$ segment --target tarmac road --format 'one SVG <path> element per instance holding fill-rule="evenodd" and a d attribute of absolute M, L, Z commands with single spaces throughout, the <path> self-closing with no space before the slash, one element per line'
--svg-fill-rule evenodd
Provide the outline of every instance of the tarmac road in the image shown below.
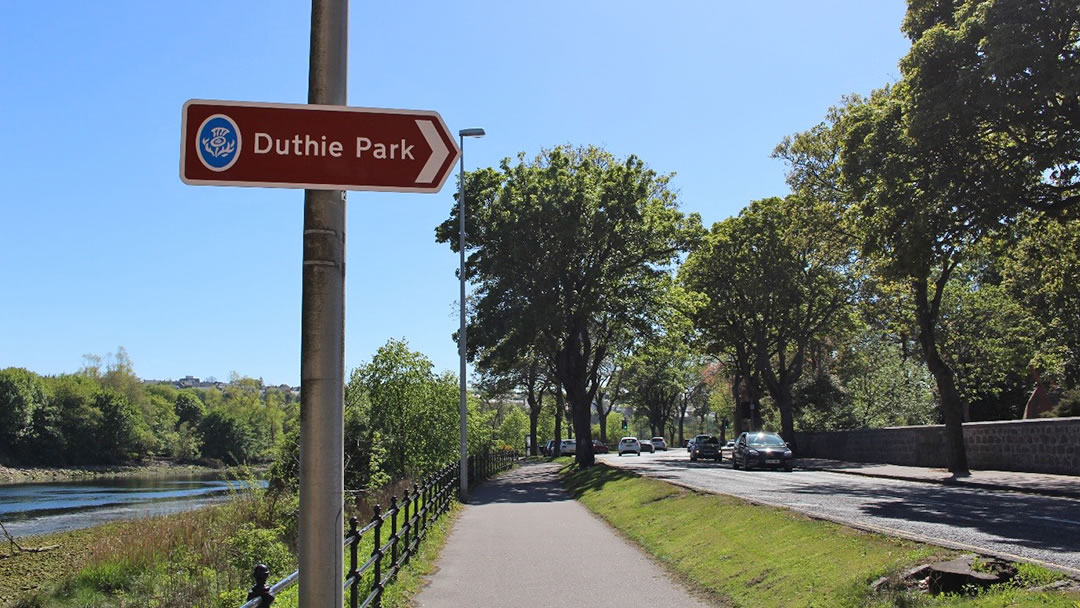
<path fill-rule="evenodd" d="M 760 503 L 787 507 L 813 516 L 876 531 L 942 545 L 1050 565 L 1080 576 L 1080 500 L 993 490 L 962 487 L 798 469 L 793 472 L 731 469 L 730 462 L 690 461 L 684 448 L 640 456 L 609 454 L 597 455 L 598 461 L 707 492 L 732 495 Z"/>

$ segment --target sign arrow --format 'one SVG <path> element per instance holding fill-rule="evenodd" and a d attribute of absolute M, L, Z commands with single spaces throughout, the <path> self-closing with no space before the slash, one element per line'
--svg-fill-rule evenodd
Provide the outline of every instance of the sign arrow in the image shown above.
<path fill-rule="evenodd" d="M 429 120 L 416 120 L 416 123 L 431 149 L 431 154 L 415 181 L 419 183 L 430 183 L 434 180 L 450 151 L 444 143 L 434 123 Z"/>

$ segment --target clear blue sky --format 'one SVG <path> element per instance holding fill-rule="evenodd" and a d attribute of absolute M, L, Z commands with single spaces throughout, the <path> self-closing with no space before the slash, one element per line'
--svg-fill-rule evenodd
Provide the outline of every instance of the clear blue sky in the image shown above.
<path fill-rule="evenodd" d="M 45 375 L 76 371 L 85 353 L 106 354 L 126 347 L 140 377 L 162 379 L 191 375 L 226 379 L 232 371 L 274 383 L 299 384 L 302 190 L 184 186 L 178 177 L 181 105 L 190 98 L 302 103 L 306 101 L 310 4 L 297 0 L 148 2 L 144 1 L 71 2 L 0 3 L 0 232 L 0 367 L 21 366 Z M 899 78 L 897 63 L 909 46 L 898 30 L 906 6 L 902 0 L 639 1 L 557 0 L 546 2 L 471 1 L 354 2 L 350 6 L 349 105 L 437 110 L 452 130 L 483 126 L 489 136 L 465 142 L 466 168 L 496 165 L 502 158 L 560 144 L 597 144 L 620 156 L 636 154 L 660 172 L 673 172 L 684 210 L 700 212 L 708 225 L 736 213 L 752 199 L 787 193 L 783 164 L 768 156 L 781 137 L 813 126 L 847 92 L 866 93 Z M 362 364 L 389 338 L 404 338 L 443 370 L 456 370 L 457 255 L 434 241 L 434 227 L 450 213 L 456 174 L 438 195 L 350 192 L 347 230 L 346 369 Z"/>

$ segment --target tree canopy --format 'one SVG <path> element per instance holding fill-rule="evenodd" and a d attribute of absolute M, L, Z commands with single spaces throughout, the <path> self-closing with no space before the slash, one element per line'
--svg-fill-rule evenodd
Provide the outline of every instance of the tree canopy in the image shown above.
<path fill-rule="evenodd" d="M 467 206 L 466 224 L 467 276 L 475 288 L 468 327 L 471 354 L 482 350 L 511 360 L 533 348 L 553 363 L 553 373 L 565 391 L 571 407 L 580 464 L 592 464 L 590 409 L 598 387 L 596 372 L 608 354 L 612 340 L 619 331 L 647 331 L 661 307 L 661 296 L 679 251 L 686 248 L 700 221 L 679 211 L 675 194 L 669 187 L 670 176 L 657 174 L 634 155 L 622 160 L 597 147 L 553 147 L 528 161 L 520 154 L 515 165 L 507 158 L 498 168 L 470 172 L 465 183 Z M 436 239 L 457 250 L 457 206 L 436 230 Z"/>

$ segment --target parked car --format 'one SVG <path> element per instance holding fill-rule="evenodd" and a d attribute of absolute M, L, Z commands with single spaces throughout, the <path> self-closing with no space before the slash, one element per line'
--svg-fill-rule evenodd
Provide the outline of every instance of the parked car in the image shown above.
<path fill-rule="evenodd" d="M 576 455 L 576 439 L 562 439 L 560 447 L 561 455 L 565 456 L 570 455 Z"/>
<path fill-rule="evenodd" d="M 728 440 L 720 449 L 720 459 L 722 462 L 725 458 L 727 459 L 731 459 L 733 453 L 735 442 L 734 440 Z"/>
<path fill-rule="evenodd" d="M 650 439 L 644 438 L 639 440 L 641 452 L 644 453 L 644 452 L 655 453 L 655 447 L 652 443 Z"/>
<path fill-rule="evenodd" d="M 633 453 L 640 456 L 641 448 L 641 444 L 636 437 L 622 437 L 618 445 L 618 452 L 620 457 L 625 453 Z"/>
<path fill-rule="evenodd" d="M 705 440 L 711 437 L 711 435 L 705 434 L 700 434 L 688 440 L 686 447 L 689 451 L 694 442 L 700 439 L 701 440 Z"/>
<path fill-rule="evenodd" d="M 554 450 L 555 440 L 549 440 L 542 448 L 542 454 L 549 457 L 554 455 Z"/>
<path fill-rule="evenodd" d="M 691 461 L 695 461 L 700 458 L 713 459 L 719 461 L 720 457 L 718 438 L 708 435 L 697 435 L 688 447 L 689 456 Z"/>
<path fill-rule="evenodd" d="M 782 468 L 789 473 L 793 469 L 793 453 L 780 436 L 776 433 L 766 432 L 744 433 L 739 436 L 734 445 L 732 467 L 736 469 L 743 467 L 747 469 L 752 467 L 766 468 Z"/>
<path fill-rule="evenodd" d="M 594 453 L 607 453 L 609 450 L 607 445 L 597 438 L 592 440 L 593 449 Z"/>
<path fill-rule="evenodd" d="M 651 442 L 655 450 L 660 451 L 660 450 L 667 451 L 667 445 L 663 437 L 653 437 Z"/>

